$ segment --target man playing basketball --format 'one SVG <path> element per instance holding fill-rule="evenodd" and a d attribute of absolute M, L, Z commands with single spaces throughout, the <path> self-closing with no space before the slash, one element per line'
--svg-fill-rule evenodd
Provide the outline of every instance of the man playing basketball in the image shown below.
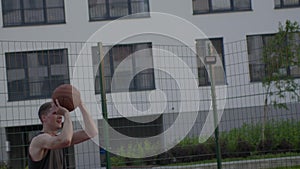
<path fill-rule="evenodd" d="M 72 121 L 70 116 L 70 112 L 59 104 L 57 99 L 55 105 L 54 102 L 47 102 L 42 105 L 39 109 L 38 115 L 42 123 L 43 127 L 42 131 L 36 136 L 32 140 L 29 147 L 29 159 L 28 163 L 29 169 L 66 169 L 66 162 L 63 148 L 69 147 L 69 146 L 80 143 L 94 137 L 98 134 L 97 128 L 93 120 L 82 101 L 80 100 L 79 108 L 82 113 L 83 120 L 85 125 L 85 130 L 75 131 L 73 133 L 73 128 Z M 64 118 L 64 123 L 62 126 L 62 121 Z M 57 132 L 61 129 L 60 133 Z"/>

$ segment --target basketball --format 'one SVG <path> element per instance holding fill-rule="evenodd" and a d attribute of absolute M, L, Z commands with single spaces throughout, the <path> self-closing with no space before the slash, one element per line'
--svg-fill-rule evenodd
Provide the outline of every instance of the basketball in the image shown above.
<path fill-rule="evenodd" d="M 58 99 L 59 103 L 62 107 L 64 107 L 70 111 L 70 112 L 74 110 L 80 103 L 80 92 L 73 86 L 69 84 L 62 84 L 55 89 L 52 94 L 52 99 L 54 102 L 55 104 L 55 100 Z"/>

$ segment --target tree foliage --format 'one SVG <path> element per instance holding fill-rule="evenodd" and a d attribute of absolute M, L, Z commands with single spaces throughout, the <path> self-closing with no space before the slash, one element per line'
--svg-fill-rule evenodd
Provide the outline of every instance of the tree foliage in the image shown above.
<path fill-rule="evenodd" d="M 281 100 L 288 97 L 292 100 L 296 100 L 299 101 L 299 83 L 295 79 L 296 76 L 300 77 L 300 28 L 298 23 L 287 20 L 284 26 L 281 22 L 279 25 L 279 31 L 272 38 L 264 47 L 263 52 L 263 61 L 265 65 L 265 76 L 263 79 L 263 85 L 267 92 L 267 96 L 265 96 L 270 98 L 269 102 L 276 107 L 283 108 L 287 108 L 286 103 Z M 292 73 L 292 69 L 293 71 L 299 73 Z"/>

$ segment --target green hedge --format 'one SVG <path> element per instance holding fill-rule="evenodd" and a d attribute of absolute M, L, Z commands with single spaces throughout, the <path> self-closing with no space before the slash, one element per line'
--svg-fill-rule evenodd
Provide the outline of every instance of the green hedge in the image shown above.
<path fill-rule="evenodd" d="M 261 141 L 261 124 L 245 124 L 239 128 L 236 128 L 226 132 L 220 132 L 219 142 L 220 144 L 222 157 L 223 159 L 230 158 L 235 158 L 246 157 L 255 155 L 283 153 L 290 152 L 300 152 L 300 122 L 293 120 L 287 120 L 283 121 L 270 121 L 265 124 L 265 140 Z M 203 143 L 199 143 L 198 137 L 190 138 L 186 138 L 183 140 L 176 146 L 167 152 L 156 156 L 142 159 L 133 159 L 117 156 L 113 156 L 111 159 L 113 166 L 136 165 L 165 165 L 173 163 L 188 163 L 206 160 L 210 160 L 215 158 L 215 140 L 213 136 Z M 139 148 L 130 147 L 126 149 L 122 148 L 123 154 L 138 153 L 144 152 L 143 148 L 148 149 L 154 149 L 155 145 L 150 145 L 148 142 L 143 145 L 134 145 Z"/>

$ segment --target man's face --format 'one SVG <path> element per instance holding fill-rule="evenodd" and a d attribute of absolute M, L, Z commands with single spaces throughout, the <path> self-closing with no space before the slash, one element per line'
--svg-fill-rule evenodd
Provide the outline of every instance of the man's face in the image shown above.
<path fill-rule="evenodd" d="M 48 112 L 43 118 L 44 125 L 45 124 L 47 125 L 54 130 L 58 130 L 58 129 L 62 128 L 63 117 L 62 115 L 58 115 L 57 112 L 58 108 L 57 107 L 54 103 L 52 103 L 52 107 L 50 108 Z"/>

